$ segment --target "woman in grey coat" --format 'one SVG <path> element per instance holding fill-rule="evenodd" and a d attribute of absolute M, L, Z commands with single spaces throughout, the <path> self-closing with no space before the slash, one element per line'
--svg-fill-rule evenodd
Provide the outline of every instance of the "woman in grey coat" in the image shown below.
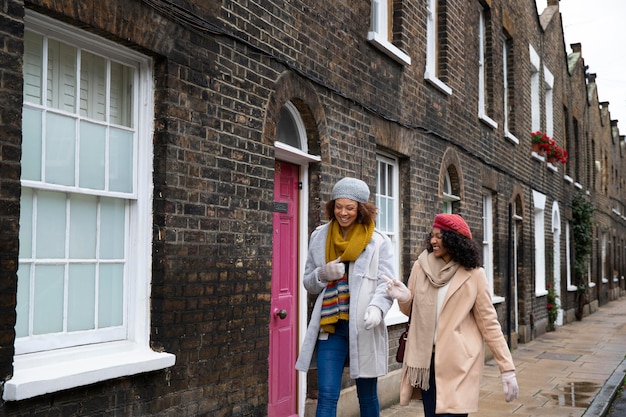
<path fill-rule="evenodd" d="M 377 378 L 388 373 L 388 335 L 383 319 L 393 302 L 386 291 L 386 283 L 382 276 L 395 277 L 393 248 L 388 237 L 374 228 L 377 207 L 368 202 L 370 192 L 366 182 L 352 178 L 344 178 L 333 186 L 332 199 L 326 205 L 326 213 L 331 222 L 317 228 L 311 235 L 304 277 L 304 285 L 309 294 L 318 295 L 296 366 L 297 370 L 305 372 L 316 365 L 318 372 L 318 399 L 316 417 L 335 417 L 341 386 L 342 373 L 345 366 L 349 366 L 350 376 L 355 380 L 362 417 L 378 417 L 380 413 L 377 389 Z"/>

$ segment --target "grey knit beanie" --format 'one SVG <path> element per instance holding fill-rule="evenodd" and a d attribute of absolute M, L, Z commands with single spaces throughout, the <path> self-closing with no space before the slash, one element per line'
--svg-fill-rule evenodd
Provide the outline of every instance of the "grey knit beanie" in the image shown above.
<path fill-rule="evenodd" d="M 341 198 L 347 198 L 362 203 L 368 202 L 370 191 L 368 185 L 363 181 L 358 179 L 346 177 L 338 181 L 334 186 L 332 190 L 332 201 Z"/>

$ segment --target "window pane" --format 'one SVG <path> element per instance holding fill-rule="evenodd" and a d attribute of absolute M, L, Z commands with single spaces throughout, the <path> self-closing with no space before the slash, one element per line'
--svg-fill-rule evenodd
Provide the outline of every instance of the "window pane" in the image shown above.
<path fill-rule="evenodd" d="M 93 196 L 72 195 L 70 198 L 70 220 L 69 241 L 70 245 L 69 250 L 69 257 L 75 259 L 96 259 L 96 232 L 97 210 L 97 198 Z"/>
<path fill-rule="evenodd" d="M 111 76 L 110 99 L 111 103 L 110 110 L 110 122 L 116 124 L 128 127 L 133 127 L 133 105 L 134 83 L 134 69 L 112 61 L 111 66 Z"/>
<path fill-rule="evenodd" d="M 100 228 L 100 259 L 124 259 L 125 247 L 124 232 L 125 234 L 125 203 L 123 200 L 107 198 L 101 198 Z"/>
<path fill-rule="evenodd" d="M 60 332 L 63 330 L 63 309 L 64 277 L 64 265 L 40 265 L 35 268 L 34 301 L 33 334 L 40 334 Z"/>
<path fill-rule="evenodd" d="M 95 265 L 90 264 L 88 265 L 72 265 L 69 267 L 68 290 L 68 307 L 67 332 L 82 330 L 94 329 L 95 327 Z"/>
<path fill-rule="evenodd" d="M 65 185 L 74 185 L 75 169 L 75 139 L 76 135 L 75 128 L 75 120 L 69 117 L 48 113 L 47 115 L 46 138 L 45 179 L 46 183 L 51 183 Z"/>
<path fill-rule="evenodd" d="M 79 174 L 79 186 L 81 187 L 100 190 L 104 190 L 105 186 L 105 159 L 106 127 L 82 121 L 80 125 Z"/>
<path fill-rule="evenodd" d="M 26 31 L 24 38 L 24 66 L 23 70 L 24 78 L 24 85 L 23 90 L 25 102 L 29 102 L 37 104 L 42 104 L 42 80 L 43 44 L 43 36 L 30 32 Z"/>
<path fill-rule="evenodd" d="M 98 308 L 98 327 L 101 328 L 115 326 L 123 325 L 122 315 L 123 311 L 123 265 L 119 264 L 100 264 Z"/>
<path fill-rule="evenodd" d="M 84 51 L 81 51 L 81 71 L 80 94 L 80 115 L 86 117 L 101 121 L 106 121 L 106 60 L 103 58 Z"/>
<path fill-rule="evenodd" d="M 42 151 L 41 147 L 42 129 L 42 112 L 38 110 L 23 108 L 22 132 L 23 136 L 22 147 L 21 168 L 22 166 L 21 179 L 41 181 L 41 162 Z"/>
<path fill-rule="evenodd" d="M 32 223 L 33 211 L 33 193 L 31 189 L 27 188 L 22 188 L 22 191 L 20 201 L 20 218 L 19 241 L 19 259 L 27 259 L 32 258 L 32 235 L 33 227 Z"/>
<path fill-rule="evenodd" d="M 109 191 L 129 192 L 133 191 L 132 183 L 133 175 L 133 133 L 117 129 L 111 128 L 109 142 Z"/>
<path fill-rule="evenodd" d="M 48 258 L 65 258 L 66 201 L 66 194 L 55 192 L 41 191 L 37 193 L 37 222 L 36 231 L 37 235 L 36 252 L 37 259 Z"/>
<path fill-rule="evenodd" d="M 75 113 L 76 109 L 76 88 L 77 84 L 76 71 L 76 56 L 77 52 L 75 48 L 52 39 L 48 39 L 48 63 L 47 74 L 48 78 L 47 93 L 47 106 L 71 113 Z"/>
<path fill-rule="evenodd" d="M 31 264 L 20 264 L 17 272 L 18 282 L 16 300 L 16 312 L 17 316 L 15 328 L 16 337 L 24 337 L 28 336 L 29 317 L 30 297 L 30 278 Z"/>

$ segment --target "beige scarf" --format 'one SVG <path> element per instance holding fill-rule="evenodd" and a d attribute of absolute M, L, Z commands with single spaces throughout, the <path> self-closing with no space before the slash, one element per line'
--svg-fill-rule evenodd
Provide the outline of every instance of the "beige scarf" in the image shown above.
<path fill-rule="evenodd" d="M 419 256 L 412 269 L 410 279 L 413 283 L 413 299 L 411 309 L 410 324 L 405 353 L 402 378 L 402 385 L 420 388 L 428 391 L 429 385 L 430 366 L 434 341 L 437 308 L 437 297 L 439 288 L 445 286 L 453 277 L 460 265 L 454 260 L 446 264 L 444 260 L 436 257 L 425 250 Z"/>

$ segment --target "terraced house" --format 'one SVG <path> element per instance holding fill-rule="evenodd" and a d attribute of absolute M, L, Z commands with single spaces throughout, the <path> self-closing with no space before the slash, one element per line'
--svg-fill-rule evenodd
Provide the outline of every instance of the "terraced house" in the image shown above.
<path fill-rule="evenodd" d="M 333 183 L 346 175 L 366 180 L 380 210 L 376 225 L 391 237 L 401 278 L 406 280 L 437 211 L 458 213 L 466 219 L 483 248 L 483 260 L 496 308 L 512 349 L 557 326 L 581 319 L 623 294 L 626 267 L 625 140 L 584 61 L 584 44 L 565 45 L 557 0 L 539 11 L 533 0 L 364 0 L 342 1 L 278 0 L 3 0 L 0 9 L 2 44 L 0 51 L 0 193 L 0 328 L 1 416 L 49 415 L 206 416 L 310 416 L 315 403 L 315 372 L 297 373 L 293 367 L 311 307 L 301 283 L 310 232 L 321 223 Z M 379 381 L 382 404 L 397 402 L 399 365 L 394 362 L 395 344 L 407 318 L 395 307 L 385 318 L 390 331 L 390 373 Z M 340 407 L 349 407 L 353 393 L 347 376 Z M 532 133 L 553 140 L 534 150 Z"/>

